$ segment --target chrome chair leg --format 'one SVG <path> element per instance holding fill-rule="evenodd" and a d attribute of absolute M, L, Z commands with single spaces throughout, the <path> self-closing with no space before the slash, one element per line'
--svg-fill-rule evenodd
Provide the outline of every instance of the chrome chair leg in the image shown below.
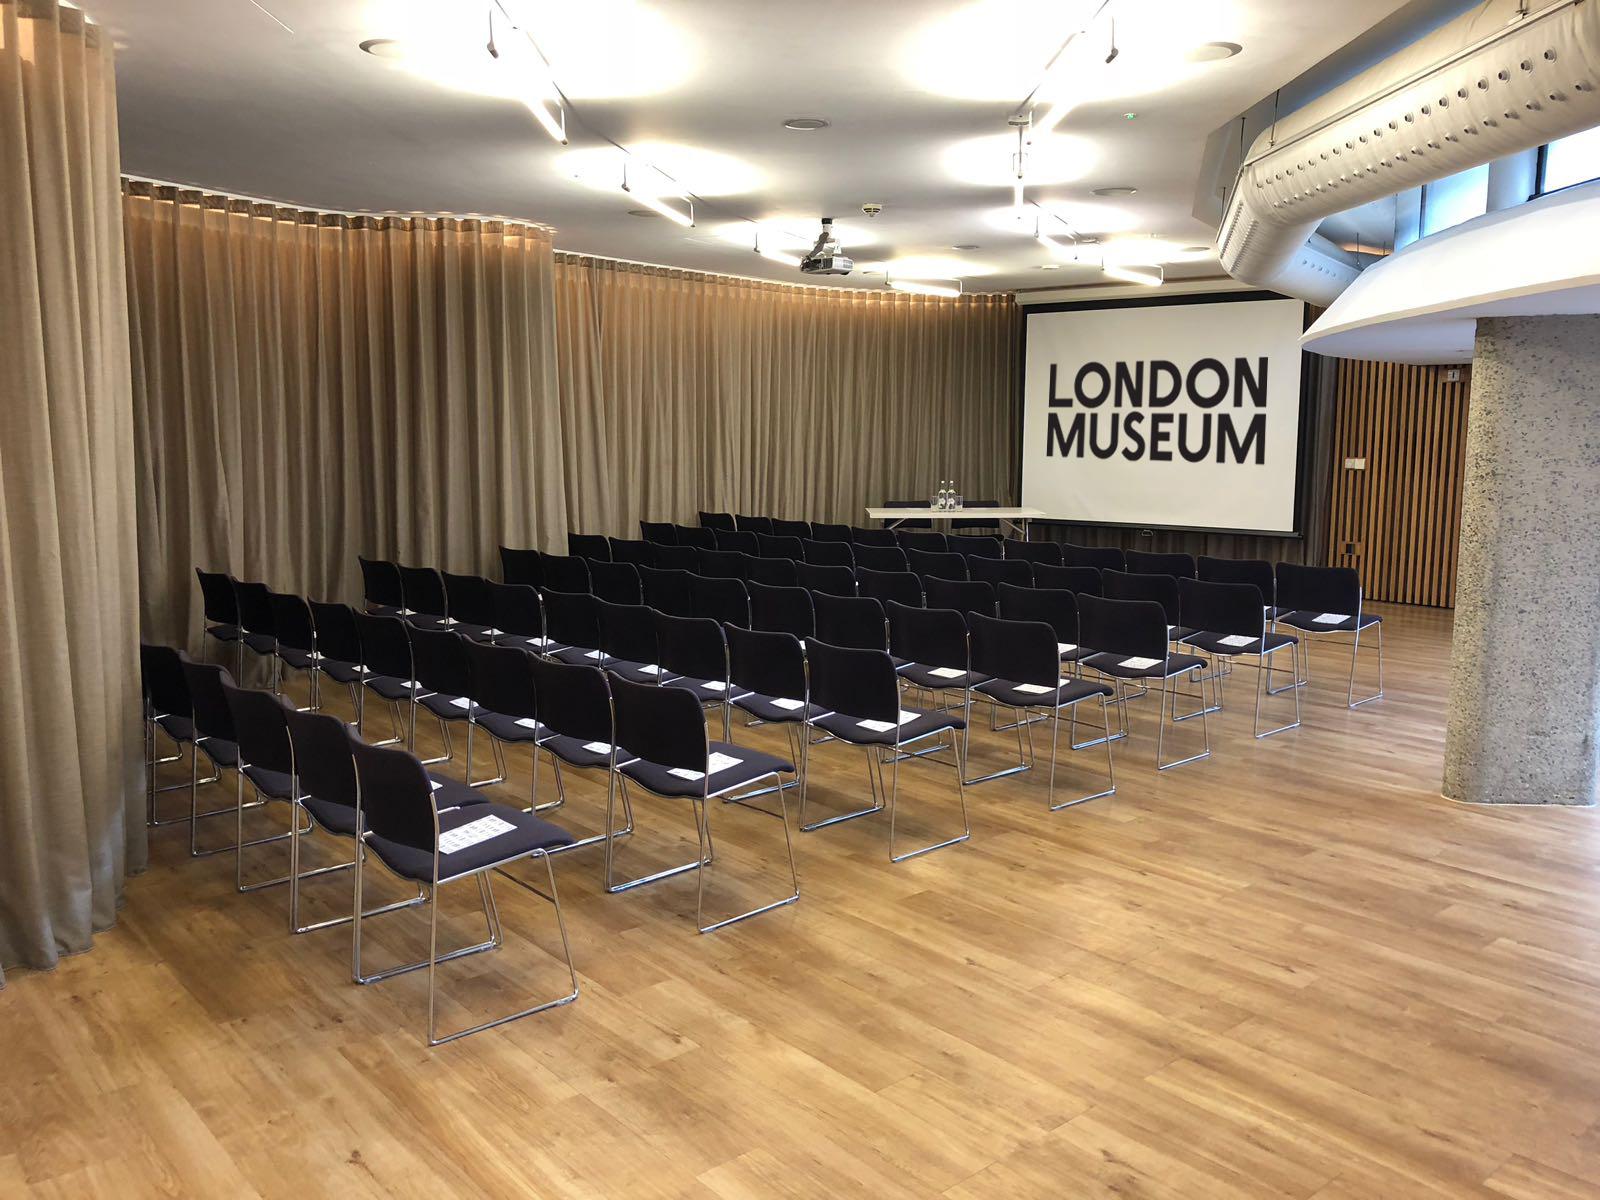
<path fill-rule="evenodd" d="M 947 731 L 952 755 L 963 828 L 961 835 L 902 853 L 896 854 L 896 811 L 898 792 L 898 771 L 902 756 L 897 753 L 890 759 L 891 779 L 888 805 L 890 829 L 890 862 L 897 863 L 967 841 L 971 834 L 969 817 L 964 794 L 965 787 L 964 780 L 965 767 L 959 740 L 953 729 Z M 900 750 L 898 743 L 894 749 Z"/>
<path fill-rule="evenodd" d="M 1359 699 L 1355 699 L 1354 682 L 1360 643 L 1361 631 L 1359 627 L 1355 631 L 1352 646 L 1351 666 L 1347 688 L 1347 707 L 1353 709 L 1384 697 L 1383 672 L 1383 650 L 1382 623 L 1378 622 L 1368 628 L 1376 629 L 1378 641 L 1377 648 L 1377 691 Z"/>
<path fill-rule="evenodd" d="M 1270 675 L 1272 654 L 1264 654 L 1258 659 L 1253 732 L 1255 739 L 1260 739 L 1297 728 L 1301 725 L 1301 688 L 1292 688 L 1295 707 L 1295 717 L 1293 721 L 1265 730 L 1261 730 L 1261 713 L 1264 693 L 1271 695 Z M 1298 662 L 1299 642 L 1290 643 L 1292 672 L 1298 674 Z"/>
<path fill-rule="evenodd" d="M 697 881 L 697 903 L 696 920 L 698 932 L 705 934 L 798 901 L 800 893 L 787 812 L 787 801 L 781 785 L 781 778 L 775 772 L 772 776 L 779 784 L 765 789 L 762 794 L 778 793 L 780 809 L 777 815 L 783 824 L 791 885 L 790 894 L 776 900 L 735 915 L 707 924 L 704 919 L 704 894 L 707 871 L 701 869 Z M 702 861 L 709 864 L 713 849 L 711 841 L 710 820 L 710 804 L 705 800 L 692 801 L 696 814 Z"/>

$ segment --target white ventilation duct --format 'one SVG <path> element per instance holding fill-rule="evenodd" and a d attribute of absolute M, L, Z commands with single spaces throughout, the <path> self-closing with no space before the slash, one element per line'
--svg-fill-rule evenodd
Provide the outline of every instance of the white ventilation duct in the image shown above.
<path fill-rule="evenodd" d="M 1312 235 L 1321 219 L 1600 124 L 1600 0 L 1488 0 L 1397 54 L 1279 121 L 1253 144 L 1239 172 L 1216 240 L 1221 264 L 1234 278 L 1326 305 L 1360 272 L 1353 259 Z"/>

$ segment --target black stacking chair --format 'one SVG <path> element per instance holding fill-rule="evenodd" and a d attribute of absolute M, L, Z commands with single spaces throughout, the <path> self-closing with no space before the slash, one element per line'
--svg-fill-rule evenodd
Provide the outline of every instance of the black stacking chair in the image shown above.
<path fill-rule="evenodd" d="M 1309 683 L 1312 640 L 1344 634 L 1351 637 L 1351 660 L 1347 691 L 1347 707 L 1355 708 L 1383 697 L 1383 653 L 1381 616 L 1363 610 L 1364 595 L 1358 572 L 1348 567 L 1319 567 L 1280 562 L 1276 566 L 1276 602 L 1281 614 L 1276 621 L 1305 634 L 1304 674 L 1297 679 L 1297 684 Z M 1354 682 L 1362 632 L 1377 627 L 1377 691 L 1357 699 L 1354 693 Z"/>
<path fill-rule="evenodd" d="M 890 529 L 871 529 L 851 526 L 849 530 L 851 544 L 858 547 L 864 546 L 879 548 L 898 547 L 894 531 Z"/>
<path fill-rule="evenodd" d="M 689 799 L 692 803 L 699 845 L 698 856 L 691 862 L 618 883 L 613 875 L 614 850 L 608 842 L 606 872 L 607 891 L 620 892 L 692 870 L 698 873 L 696 925 L 703 934 L 797 901 L 799 893 L 782 784 L 784 774 L 794 775 L 794 764 L 752 748 L 710 740 L 699 701 L 686 689 L 649 687 L 613 677 L 612 686 L 618 742 L 629 746 L 630 762 L 613 761 L 614 790 L 631 812 L 630 785 L 657 797 Z M 741 801 L 740 790 L 770 779 L 778 795 L 789 860 L 791 888 L 787 896 L 708 924 L 704 915 L 705 875 L 712 860 L 709 800 L 722 797 Z"/>
<path fill-rule="evenodd" d="M 216 782 L 216 774 L 201 780 L 191 762 L 190 782 L 156 786 L 156 766 L 181 760 L 186 750 L 193 757 L 196 734 L 185 666 L 192 661 L 181 651 L 168 646 L 140 643 L 141 678 L 144 696 L 147 825 L 153 828 L 193 821 L 192 815 L 162 819 L 157 812 L 156 796 L 167 791 L 190 790 Z M 157 731 L 166 735 L 176 747 L 177 754 L 160 756 L 157 749 Z M 230 807 L 197 814 L 206 817 L 232 812 Z"/>
<path fill-rule="evenodd" d="M 642 587 L 642 599 L 644 603 L 660 612 L 673 616 L 686 617 L 693 615 L 692 572 L 680 570 L 664 570 L 640 566 L 639 571 Z"/>
<path fill-rule="evenodd" d="M 656 565 L 656 546 L 648 541 L 637 541 L 611 538 L 609 542 L 611 562 L 615 564 L 630 564 L 636 567 L 652 567 Z"/>
<path fill-rule="evenodd" d="M 409 625 L 401 617 L 356 613 L 355 621 L 360 639 L 361 662 L 367 670 L 361 676 L 362 687 L 357 697 L 357 733 L 364 735 L 364 697 L 368 689 L 390 704 L 392 736 L 375 744 L 388 745 L 408 740 L 402 729 L 414 729 L 414 709 L 416 700 L 423 690 L 415 675 Z M 400 712 L 402 701 L 412 707 L 411 717 L 403 723 Z"/>
<path fill-rule="evenodd" d="M 366 610 L 381 615 L 406 615 L 403 589 L 399 568 L 392 561 L 369 559 L 358 556 L 363 578 L 363 596 Z"/>
<path fill-rule="evenodd" d="M 448 622 L 448 600 L 440 572 L 434 567 L 402 566 L 398 566 L 407 609 L 406 620 L 417 626 L 440 626 Z"/>
<path fill-rule="evenodd" d="M 676 526 L 669 522 L 649 522 L 641 520 L 639 524 L 641 538 L 645 541 L 651 543 L 677 545 Z"/>
<path fill-rule="evenodd" d="M 1207 661 L 1200 656 L 1172 651 L 1167 632 L 1167 614 L 1159 603 L 1149 600 L 1122 600 L 1079 595 L 1080 641 L 1093 650 L 1082 662 L 1111 680 L 1120 717 L 1118 738 L 1128 734 L 1123 687 L 1126 681 L 1148 681 L 1159 686 L 1160 704 L 1157 716 L 1156 762 L 1159 771 L 1210 757 L 1209 732 L 1202 676 Z M 1203 750 L 1170 762 L 1163 759 L 1164 734 L 1170 708 L 1173 723 L 1199 716 L 1202 722 Z M 1198 711 L 1180 715 L 1176 710 L 1178 695 L 1175 679 L 1186 674 L 1201 687 Z"/>
<path fill-rule="evenodd" d="M 479 576 L 441 572 L 441 578 L 445 589 L 450 629 L 472 639 L 492 641 L 503 632 L 495 623 L 489 581 Z"/>
<path fill-rule="evenodd" d="M 731 513 L 710 513 L 702 511 L 698 513 L 700 528 L 707 530 L 723 530 L 732 531 L 736 529 L 735 519 Z"/>
<path fill-rule="evenodd" d="M 704 526 L 697 527 L 673 525 L 675 545 L 681 548 L 695 548 L 711 550 L 717 548 L 713 528 Z M 724 526 L 720 528 L 731 528 L 731 526 Z"/>
<path fill-rule="evenodd" d="M 422 761 L 426 765 L 453 760 L 453 742 L 450 730 L 454 722 L 467 722 L 468 734 L 464 778 L 469 786 L 501 782 L 500 778 L 474 782 L 472 774 L 472 716 L 475 703 L 470 663 L 467 653 L 468 639 L 453 630 L 414 629 L 411 636 L 415 676 L 421 687 L 410 712 L 412 723 L 408 745 L 416 748 L 415 720 L 418 705 L 437 718 L 443 743 L 443 755 Z"/>
<path fill-rule="evenodd" d="M 1183 640 L 1185 644 L 1230 663 L 1239 656 L 1252 656 L 1258 661 L 1253 733 L 1257 739 L 1300 726 L 1300 688 L 1291 688 L 1295 697 L 1295 721 L 1262 731 L 1261 726 L 1262 689 L 1272 686 L 1272 655 L 1286 648 L 1290 651 L 1291 679 L 1299 679 L 1298 640 L 1294 635 L 1270 631 L 1260 591 L 1254 585 L 1178 579 L 1183 623 L 1190 631 Z M 1210 675 L 1214 682 L 1216 710 L 1222 707 L 1223 674 L 1218 670 Z"/>
<path fill-rule="evenodd" d="M 320 674 L 313 617 L 307 601 L 299 596 L 283 593 L 270 593 L 268 599 L 271 607 L 273 627 L 276 639 L 272 692 L 281 693 L 284 668 L 308 672 L 308 707 L 317 708 L 319 701 L 318 678 Z"/>
<path fill-rule="evenodd" d="M 198 777 L 198 754 L 191 754 L 190 807 L 190 853 L 192 857 L 207 857 L 253 847 L 289 839 L 289 832 L 234 842 L 203 850 L 198 845 L 198 821 L 208 816 L 233 811 L 242 822 L 242 811 L 262 807 L 265 802 L 258 798 L 246 804 L 236 793 L 234 805 L 201 814 L 198 808 L 198 786 L 219 781 L 223 770 L 239 771 L 239 753 L 236 730 L 224 688 L 235 682 L 227 670 L 219 665 L 184 660 L 181 664 L 192 705 L 195 749 L 206 756 L 213 769 L 209 779 L 203 780 Z"/>
<path fill-rule="evenodd" d="M 353 746 L 359 783 L 360 819 L 365 830 L 357 847 L 355 922 L 356 974 L 360 977 L 361 890 L 367 850 L 399 878 L 426 887 L 429 906 L 429 953 L 426 959 L 381 973 L 379 977 L 426 967 L 428 975 L 427 1045 L 435 1046 L 576 1000 L 578 989 L 549 853 L 572 843 L 571 835 L 539 818 L 507 805 L 485 804 L 449 809 L 438 803 L 424 767 L 409 753 L 357 743 Z M 567 993 L 512 1013 L 442 1035 L 437 1027 L 437 964 L 465 953 L 498 949 L 504 942 L 490 881 L 495 872 L 552 903 L 562 938 L 571 985 Z M 440 885 L 475 877 L 490 935 L 487 942 L 442 955 L 438 948 L 438 894 Z M 548 878 L 548 893 L 538 891 L 504 869 L 525 859 L 543 860 Z"/>
<path fill-rule="evenodd" d="M 924 509 L 930 507 L 927 499 L 915 498 L 907 499 L 886 499 L 883 508 L 894 508 Z M 927 518 L 909 518 L 897 522 L 894 527 L 895 532 L 902 530 L 928 530 L 932 528 L 932 520 Z"/>
<path fill-rule="evenodd" d="M 805 545 L 801 538 L 790 535 L 776 535 L 756 534 L 757 550 L 758 556 L 764 559 L 786 559 L 794 562 L 807 561 L 805 553 Z"/>
<path fill-rule="evenodd" d="M 876 571 L 862 568 L 856 571 L 856 591 L 860 596 L 873 598 L 884 604 L 891 601 L 917 608 L 923 604 L 923 591 L 921 579 L 910 571 Z"/>
<path fill-rule="evenodd" d="M 1141 574 L 1164 574 L 1179 578 L 1195 579 L 1197 570 L 1194 555 L 1178 552 L 1155 552 L 1128 550 L 1124 554 L 1126 572 Z"/>
<path fill-rule="evenodd" d="M 888 648 L 887 622 L 881 601 L 870 597 L 836 597 L 821 593 L 813 593 L 817 638 L 835 646 L 867 649 L 886 652 Z"/>
<path fill-rule="evenodd" d="M 657 612 L 653 615 L 661 665 L 667 676 L 665 686 L 679 687 L 694 693 L 702 708 L 721 710 L 724 741 L 730 737 L 730 721 L 728 707 L 730 696 L 727 644 L 723 626 L 708 618 L 680 617 Z"/>
<path fill-rule="evenodd" d="M 567 533 L 567 552 L 569 556 L 602 562 L 611 561 L 610 540 L 605 536 L 572 533 Z"/>
<path fill-rule="evenodd" d="M 811 594 L 803 588 L 771 586 L 759 583 L 750 583 L 749 594 L 751 616 L 749 626 L 753 630 L 769 632 L 788 632 L 803 641 L 815 635 L 815 615 Z"/>
<path fill-rule="evenodd" d="M 917 575 L 926 577 L 931 576 L 952 580 L 965 580 L 969 578 L 966 558 L 956 553 L 937 552 L 908 548 L 905 551 L 909 570 Z"/>
<path fill-rule="evenodd" d="M 744 578 L 751 583 L 759 582 L 769 586 L 788 587 L 798 586 L 798 562 L 783 558 L 760 558 L 747 556 L 744 565 Z"/>
<path fill-rule="evenodd" d="M 814 565 L 855 567 L 855 557 L 849 544 L 842 541 L 825 541 L 811 540 L 801 542 L 801 552 L 805 562 Z"/>
<path fill-rule="evenodd" d="M 1261 594 L 1269 622 L 1280 614 L 1276 604 L 1275 577 L 1272 563 L 1266 560 L 1239 560 L 1206 556 L 1199 556 L 1197 560 L 1197 578 L 1201 581 L 1255 586 Z"/>
<path fill-rule="evenodd" d="M 272 692 L 237 688 L 228 678 L 220 678 L 220 686 L 236 735 L 235 793 L 236 829 L 236 890 L 244 894 L 291 882 L 298 865 L 294 851 L 300 817 L 295 807 L 295 765 L 287 721 L 287 706 Z M 244 785 L 248 781 L 258 802 L 277 801 L 291 805 L 290 830 L 282 836 L 291 840 L 291 875 L 245 883 L 243 863 Z M 309 876 L 321 875 L 354 865 L 346 862 L 305 873 Z"/>
<path fill-rule="evenodd" d="M 1001 507 L 999 501 L 994 499 L 963 499 L 961 511 L 976 510 L 971 518 L 952 520 L 951 525 L 952 536 L 962 536 L 965 531 L 978 529 L 998 531 L 999 525 L 995 517 L 982 515 L 981 510 Z"/>
<path fill-rule="evenodd" d="M 505 584 L 541 587 L 544 583 L 540 552 L 532 549 L 520 549 L 501 546 L 499 552 L 502 568 L 502 579 Z"/>
<path fill-rule="evenodd" d="M 759 552 L 758 536 L 754 532 L 746 530 L 735 531 L 718 529 L 713 531 L 716 543 L 716 550 L 720 552 L 757 556 Z"/>
<path fill-rule="evenodd" d="M 906 552 L 896 547 L 855 545 L 853 553 L 857 570 L 866 569 L 880 571 L 905 571 L 909 570 Z"/>
<path fill-rule="evenodd" d="M 1059 566 L 1063 564 L 1061 545 L 1055 542 L 1006 539 L 1002 543 L 1005 558 L 1025 561 L 1036 564 L 1045 564 Z"/>
<path fill-rule="evenodd" d="M 960 613 L 977 612 L 983 615 L 993 615 L 996 610 L 995 587 L 987 582 L 947 579 L 934 576 L 923 576 L 922 583 L 926 607 L 953 609 Z"/>
<path fill-rule="evenodd" d="M 590 561 L 584 558 L 544 554 L 540 558 L 541 578 L 540 591 L 553 591 L 569 593 L 588 593 L 591 589 Z"/>
<path fill-rule="evenodd" d="M 928 553 L 950 553 L 947 534 L 904 527 L 895 530 L 896 544 L 905 551 L 917 550 Z"/>
<path fill-rule="evenodd" d="M 1035 562 L 1033 569 L 1035 587 L 1070 591 L 1081 594 L 1101 595 L 1103 591 L 1102 572 L 1097 568 L 1085 566 L 1059 566 Z"/>
<path fill-rule="evenodd" d="M 1181 606 L 1177 577 L 1167 574 L 1144 574 L 1109 570 L 1102 573 L 1103 596 L 1108 599 L 1153 601 L 1161 605 L 1166 616 L 1171 641 L 1180 641 L 1191 631 L 1181 625 Z"/>
<path fill-rule="evenodd" d="M 638 568 L 630 563 L 601 562 L 591 560 L 588 565 L 590 576 L 590 592 L 598 598 L 612 604 L 635 605 L 642 603 L 642 586 Z"/>
<path fill-rule="evenodd" d="M 952 533 L 947 539 L 948 552 L 957 553 L 969 558 L 978 558 L 999 560 L 1005 556 L 1002 541 L 998 536 L 957 535 Z M 961 521 L 953 523 L 960 526 Z"/>
<path fill-rule="evenodd" d="M 694 616 L 748 628 L 750 623 L 748 592 L 745 584 L 739 579 L 694 576 L 691 583 Z"/>
<path fill-rule="evenodd" d="M 656 547 L 655 568 L 665 570 L 675 570 L 693 573 L 698 572 L 700 548 L 688 545 L 663 546 Z"/>
<path fill-rule="evenodd" d="M 1076 663 L 1089 652 L 1080 644 L 1077 595 L 1070 590 L 1026 587 L 1002 583 L 997 589 L 997 601 L 1000 620 L 1049 624 L 1056 632 L 1059 663 Z"/>
<path fill-rule="evenodd" d="M 494 628 L 502 631 L 492 640 L 498 644 L 536 652 L 549 652 L 552 648 L 545 636 L 545 626 L 542 602 L 537 588 L 523 585 L 489 583 L 489 596 Z"/>
<path fill-rule="evenodd" d="M 886 651 L 835 646 L 815 639 L 807 647 L 812 715 L 809 726 L 838 740 L 865 749 L 873 803 L 807 825 L 801 816 L 801 829 L 809 831 L 888 809 L 890 862 L 897 862 L 968 840 L 970 834 L 963 785 L 964 768 L 958 734 L 966 725 L 961 716 L 946 712 L 903 708 L 895 665 Z M 902 761 L 925 761 L 915 747 L 933 738 L 949 744 L 963 826 L 961 834 L 899 853 L 896 828 L 899 766 Z M 887 786 L 882 777 L 885 760 L 891 767 Z M 802 809 L 807 801 L 809 788 L 802 792 Z"/>
<path fill-rule="evenodd" d="M 325 675 L 348 689 L 352 707 L 359 711 L 362 693 L 361 680 L 368 673 L 363 663 L 360 636 L 354 610 L 343 604 L 310 601 L 309 606 L 315 630 L 315 649 L 317 653 L 317 671 L 313 678 L 315 694 L 311 710 L 318 710 L 322 701 L 320 678 Z"/>
<path fill-rule="evenodd" d="M 697 552 L 698 563 L 697 574 L 710 578 L 731 579 L 744 580 L 748 570 L 747 564 L 752 556 L 737 552 L 719 550 L 711 551 L 701 550 Z"/>
<path fill-rule="evenodd" d="M 854 571 L 844 566 L 826 566 L 802 563 L 795 566 L 798 584 L 810 591 L 839 596 L 852 596 L 856 594 L 856 584 Z"/>
<path fill-rule="evenodd" d="M 735 514 L 735 528 L 739 531 L 770 535 L 774 532 L 772 520 L 765 516 Z"/>
<path fill-rule="evenodd" d="M 229 645 L 236 645 L 240 639 L 238 607 L 231 576 L 221 572 L 208 572 L 195 568 L 202 595 L 202 638 L 210 637 Z"/>
<path fill-rule="evenodd" d="M 766 724 L 782 726 L 789 739 L 790 752 L 799 765 L 796 784 L 804 793 L 809 745 L 805 722 L 814 713 L 807 703 L 809 691 L 805 654 L 801 640 L 791 633 L 776 631 L 755 631 L 726 626 L 730 680 L 731 706 Z"/>
<path fill-rule="evenodd" d="M 660 665 L 654 610 L 641 604 L 624 605 L 601 602 L 599 606 L 599 647 L 603 653 L 601 663 L 608 671 L 632 682 L 655 685 L 663 681 L 663 671 Z"/>
<path fill-rule="evenodd" d="M 568 664 L 554 659 L 533 657 L 527 665 L 533 679 L 537 718 L 543 732 L 536 744 L 532 791 L 535 812 L 565 805 L 562 765 L 581 770 L 610 771 L 615 734 L 608 677 L 601 668 L 587 664 Z M 557 799 L 541 806 L 538 801 L 538 754 L 540 750 L 550 753 Z M 584 844 L 632 832 L 631 816 L 624 828 L 613 835 L 603 831 L 598 838 L 585 839 Z"/>
<path fill-rule="evenodd" d="M 234 580 L 233 584 L 241 630 L 241 650 L 238 664 L 239 678 L 243 678 L 245 663 L 242 651 L 247 650 L 269 663 L 269 678 L 276 679 L 276 640 L 270 589 L 266 584 L 252 581 Z"/>
<path fill-rule="evenodd" d="M 812 522 L 810 538 L 815 541 L 820 542 L 843 543 L 848 544 L 853 540 L 851 527 L 844 524 Z"/>
<path fill-rule="evenodd" d="M 600 647 L 599 618 L 599 599 L 587 593 L 570 593 L 546 589 L 540 593 L 545 616 L 546 654 L 567 662 L 598 664 L 603 656 Z"/>
<path fill-rule="evenodd" d="M 932 693 L 950 690 L 963 691 L 972 684 L 966 622 L 962 613 L 956 610 L 904 605 L 890 600 L 884 605 L 889 626 L 890 652 L 898 664 L 897 669 L 901 677 L 915 686 Z"/>
<path fill-rule="evenodd" d="M 975 614 L 969 616 L 972 667 L 976 680 L 967 695 L 967 736 L 970 740 L 972 695 L 977 695 L 1016 712 L 1020 759 L 1016 765 L 965 781 L 970 785 L 1032 769 L 1035 761 L 1031 716 L 1040 713 L 1051 719 L 1051 753 L 1047 805 L 1051 812 L 1115 793 L 1115 781 L 1107 698 L 1113 694 L 1111 687 L 1078 679 L 1061 679 L 1058 654 L 1059 630 L 1048 622 L 997 619 Z M 1097 740 L 1106 747 L 1106 786 L 1093 792 L 1056 803 L 1054 793 L 1062 710 L 1070 710 L 1073 730 L 1077 722 L 1076 706 L 1087 700 L 1099 701 L 1101 737 Z M 1075 733 L 1069 731 L 1069 746 L 1076 743 Z M 1025 730 L 1028 749 L 1021 750 Z"/>
<path fill-rule="evenodd" d="M 1093 567 L 1099 570 L 1126 570 L 1124 552 L 1118 547 L 1095 547 L 1081 546 L 1070 543 L 1062 543 L 1063 564 L 1067 566 L 1082 566 Z"/>
<path fill-rule="evenodd" d="M 1033 565 L 1024 560 L 989 558 L 971 556 L 966 560 L 970 579 L 989 583 L 994 586 L 1011 585 L 1022 587 L 1032 587 L 1034 582 Z"/>
<path fill-rule="evenodd" d="M 810 522 L 778 519 L 774 518 L 771 523 L 773 536 L 801 539 L 808 539 L 812 537 L 812 526 Z"/>

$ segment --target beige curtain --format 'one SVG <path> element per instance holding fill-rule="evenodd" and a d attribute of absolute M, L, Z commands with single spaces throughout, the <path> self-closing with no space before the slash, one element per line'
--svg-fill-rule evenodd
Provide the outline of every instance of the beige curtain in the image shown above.
<path fill-rule="evenodd" d="M 43 0 L 0 0 L 0 473 L 0 984 L 5 966 L 52 967 L 61 954 L 80 951 L 114 921 L 125 874 L 144 864 L 137 636 L 133 599 L 138 583 L 132 510 L 134 471 L 111 43 L 77 11 Z"/>
<path fill-rule="evenodd" d="M 197 649 L 200 601 L 193 568 L 218 569 L 311 597 L 356 600 L 360 595 L 358 554 L 465 571 L 496 571 L 497 544 L 558 546 L 567 528 L 554 380 L 551 244 L 547 231 L 509 223 L 433 218 L 344 217 L 130 183 L 124 198 L 139 474 L 138 525 L 144 580 L 142 615 L 146 635 Z"/>
<path fill-rule="evenodd" d="M 921 297 L 896 292 L 793 287 L 560 254 L 556 256 L 556 317 L 567 510 L 573 530 L 636 537 L 638 519 L 691 521 L 700 508 L 865 524 L 863 509 L 890 497 L 925 497 L 941 478 L 954 479 L 966 497 L 1013 500 L 1017 431 L 1014 381 L 1020 318 L 1010 296 Z"/>

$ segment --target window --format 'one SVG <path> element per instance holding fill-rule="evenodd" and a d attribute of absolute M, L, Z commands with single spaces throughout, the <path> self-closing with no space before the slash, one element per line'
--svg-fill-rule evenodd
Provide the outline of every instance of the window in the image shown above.
<path fill-rule="evenodd" d="M 1489 165 L 1485 164 L 1424 185 L 1422 198 L 1421 235 L 1425 237 L 1484 214 L 1487 210 Z"/>
<path fill-rule="evenodd" d="M 1548 144 L 1541 155 L 1539 195 L 1600 178 L 1600 127 L 1595 127 Z"/>

